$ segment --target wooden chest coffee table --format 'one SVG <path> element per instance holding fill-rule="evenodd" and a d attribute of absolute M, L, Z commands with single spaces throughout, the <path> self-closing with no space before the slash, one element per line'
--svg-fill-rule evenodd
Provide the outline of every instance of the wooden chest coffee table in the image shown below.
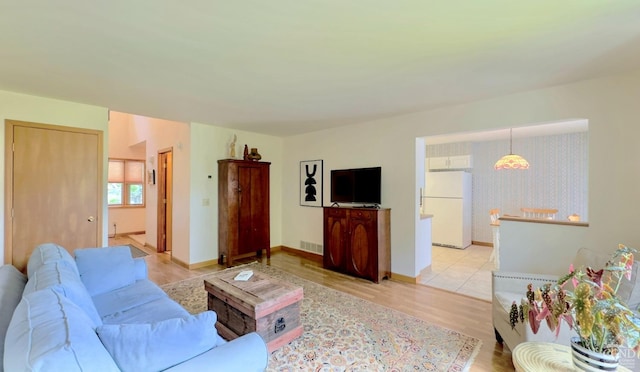
<path fill-rule="evenodd" d="M 205 288 L 208 293 L 208 309 L 215 311 L 217 315 L 216 327 L 221 336 L 229 340 L 254 331 L 261 335 L 267 344 L 269 353 L 290 342 L 301 335 L 303 331 L 300 316 L 300 308 L 303 296 L 303 288 L 274 278 L 253 269 L 253 275 L 248 281 L 237 281 L 233 279 L 240 271 L 251 270 L 251 267 L 244 266 L 221 271 L 214 274 L 204 281 Z"/>

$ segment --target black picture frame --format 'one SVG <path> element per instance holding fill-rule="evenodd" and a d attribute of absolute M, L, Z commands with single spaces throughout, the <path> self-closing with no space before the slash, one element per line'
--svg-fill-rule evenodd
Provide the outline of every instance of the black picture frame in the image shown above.
<path fill-rule="evenodd" d="M 306 161 L 300 161 L 300 206 L 317 207 L 323 207 L 323 160 L 308 160 Z"/>

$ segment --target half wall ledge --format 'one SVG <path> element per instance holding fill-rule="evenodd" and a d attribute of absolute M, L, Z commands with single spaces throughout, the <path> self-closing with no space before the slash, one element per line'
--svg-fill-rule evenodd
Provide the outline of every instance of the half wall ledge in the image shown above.
<path fill-rule="evenodd" d="M 503 216 L 498 219 L 501 221 L 510 221 L 519 222 L 536 223 L 547 224 L 564 225 L 582 227 L 587 227 L 589 226 L 588 222 L 580 221 L 557 220 L 543 219 L 538 219 L 526 218 L 515 216 Z"/>

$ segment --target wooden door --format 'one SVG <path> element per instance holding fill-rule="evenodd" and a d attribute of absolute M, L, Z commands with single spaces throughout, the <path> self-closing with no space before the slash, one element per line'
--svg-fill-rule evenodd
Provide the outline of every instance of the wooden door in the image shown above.
<path fill-rule="evenodd" d="M 346 238 L 347 218 L 346 214 L 347 212 L 343 209 L 325 208 L 324 211 L 325 218 L 324 237 L 323 267 L 328 269 L 345 270 Z"/>
<path fill-rule="evenodd" d="M 28 258 L 37 245 L 48 242 L 57 243 L 72 252 L 78 248 L 101 246 L 102 239 L 103 151 L 103 132 L 83 129 L 6 120 L 6 152 L 5 233 L 6 261 L 25 271 Z"/>
<path fill-rule="evenodd" d="M 367 278 L 373 278 L 375 273 L 377 249 L 377 239 L 375 217 L 375 212 L 358 210 L 351 211 L 349 222 L 349 241 L 347 255 L 347 271 L 357 276 Z"/>
<path fill-rule="evenodd" d="M 158 187 L 157 204 L 158 208 L 157 219 L 157 252 L 172 251 L 172 183 L 172 149 L 158 151 Z"/>

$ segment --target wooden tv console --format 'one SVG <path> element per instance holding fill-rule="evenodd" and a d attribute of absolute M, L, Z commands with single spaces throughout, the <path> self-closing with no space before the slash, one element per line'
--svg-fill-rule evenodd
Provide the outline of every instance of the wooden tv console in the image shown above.
<path fill-rule="evenodd" d="M 371 280 L 376 283 L 383 279 L 391 277 L 390 236 L 390 209 L 324 207 L 324 238 L 323 267 L 329 269 Z"/>

